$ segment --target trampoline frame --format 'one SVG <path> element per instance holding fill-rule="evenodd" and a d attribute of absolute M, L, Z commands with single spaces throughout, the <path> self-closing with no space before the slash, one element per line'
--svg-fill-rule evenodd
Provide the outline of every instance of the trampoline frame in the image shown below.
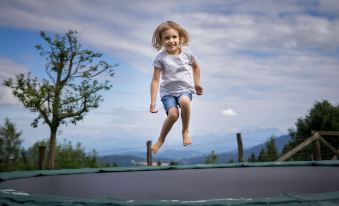
<path fill-rule="evenodd" d="M 286 162 L 244 163 L 221 164 L 213 165 L 185 165 L 169 166 L 147 167 L 126 167 L 104 168 L 78 169 L 48 170 L 7 172 L 0 173 L 0 201 L 1 205 L 23 205 L 27 204 L 40 205 L 88 205 L 86 204 L 95 205 L 173 205 L 268 205 L 272 204 L 277 205 L 286 205 L 290 204 L 295 205 L 304 205 L 308 203 L 313 204 L 317 203 L 322 204 L 324 203 L 339 204 L 339 191 L 323 193 L 299 195 L 300 194 L 282 194 L 278 196 L 267 198 L 231 198 L 221 199 L 199 200 L 188 201 L 170 200 L 149 200 L 143 201 L 127 200 L 117 200 L 109 198 L 75 198 L 53 195 L 29 195 L 24 192 L 1 188 L 1 182 L 15 179 L 31 177 L 77 174 L 85 174 L 94 173 L 147 171 L 170 170 L 200 169 L 221 168 L 255 167 L 281 167 L 304 166 L 322 166 L 339 167 L 339 160 L 330 161 L 294 162 Z"/>

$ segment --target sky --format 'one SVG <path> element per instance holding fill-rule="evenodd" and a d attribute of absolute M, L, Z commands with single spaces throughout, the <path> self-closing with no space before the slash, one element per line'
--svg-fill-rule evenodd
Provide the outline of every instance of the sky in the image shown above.
<path fill-rule="evenodd" d="M 189 46 L 196 57 L 201 69 L 201 83 L 204 89 L 204 96 L 193 96 L 190 129 L 193 145 L 189 147 L 182 147 L 181 122 L 177 122 L 167 138 L 164 149 L 207 151 L 236 149 L 236 133 L 241 132 L 244 146 L 248 147 L 265 142 L 271 136 L 286 134 L 288 129 L 294 127 L 297 119 L 305 116 L 317 101 L 327 100 L 334 104 L 339 104 L 339 19 L 339 0 L 288 0 L 284 1 L 264 0 L 247 1 L 243 0 L 212 1 L 206 0 L 185 1 L 127 0 L 122 1 L 112 0 L 48 0 L 0 0 L 0 81 L 13 77 L 17 74 L 30 72 L 39 79 L 48 78 L 44 66 L 46 61 L 33 46 L 43 43 L 38 33 L 45 30 L 49 35 L 62 34 L 71 29 L 79 32 L 77 37 L 83 46 L 104 54 L 103 59 L 112 64 L 120 64 L 115 69 L 115 76 L 111 81 L 113 88 L 103 93 L 104 101 L 99 108 L 90 112 L 84 119 L 76 125 L 60 126 L 58 136 L 59 141 L 65 139 L 81 143 L 88 150 L 94 149 L 102 155 L 113 153 L 144 151 L 147 140 L 156 141 L 163 121 L 166 116 L 158 95 L 157 104 L 158 114 L 149 113 L 150 96 L 149 91 L 153 68 L 152 63 L 158 51 L 151 46 L 151 38 L 154 30 L 161 23 L 168 20 L 176 21 L 189 32 L 191 39 Z M 36 142 L 49 137 L 49 127 L 41 123 L 37 129 L 30 126 L 37 114 L 32 113 L 13 97 L 9 89 L 0 85 L 0 121 L 2 126 L 6 116 L 15 123 L 18 130 L 22 132 L 23 146 L 27 148 Z"/>

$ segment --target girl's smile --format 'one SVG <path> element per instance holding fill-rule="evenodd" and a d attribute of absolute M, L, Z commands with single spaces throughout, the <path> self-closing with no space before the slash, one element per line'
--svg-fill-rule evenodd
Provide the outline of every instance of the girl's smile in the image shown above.
<path fill-rule="evenodd" d="M 161 31 L 162 45 L 166 50 L 169 54 L 174 55 L 175 55 L 179 54 L 181 50 L 180 51 L 179 44 L 179 34 L 177 30 L 170 28 L 166 30 L 162 32 Z"/>

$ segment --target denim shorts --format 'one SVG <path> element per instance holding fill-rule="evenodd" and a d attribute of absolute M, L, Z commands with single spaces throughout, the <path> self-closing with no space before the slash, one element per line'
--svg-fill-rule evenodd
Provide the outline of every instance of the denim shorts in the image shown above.
<path fill-rule="evenodd" d="M 192 98 L 192 94 L 190 93 L 183 93 L 178 96 L 167 95 L 163 97 L 162 98 L 161 100 L 163 104 L 165 110 L 168 115 L 168 113 L 169 109 L 174 107 L 178 108 L 178 105 L 180 108 L 180 104 L 179 101 L 182 96 L 187 96 L 191 102 Z"/>

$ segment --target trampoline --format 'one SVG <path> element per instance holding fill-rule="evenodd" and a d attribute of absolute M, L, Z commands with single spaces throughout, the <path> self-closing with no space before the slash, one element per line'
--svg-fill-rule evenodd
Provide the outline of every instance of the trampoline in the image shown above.
<path fill-rule="evenodd" d="M 249 205 L 286 204 L 291 202 L 304 204 L 309 201 L 314 202 L 328 202 L 339 205 L 339 161 L 318 161 L 320 162 L 265 163 L 257 164 L 253 163 L 214 165 L 151 167 L 119 168 L 63 170 L 4 173 L 0 173 L 0 201 L 7 203 L 12 201 L 22 204 L 29 202 L 38 205 L 44 203 L 51 206 L 55 203 L 72 204 L 90 203 L 95 204 L 113 203 L 117 205 L 161 205 L 168 204 L 173 205 L 198 204 L 207 205 L 244 204 Z"/>

